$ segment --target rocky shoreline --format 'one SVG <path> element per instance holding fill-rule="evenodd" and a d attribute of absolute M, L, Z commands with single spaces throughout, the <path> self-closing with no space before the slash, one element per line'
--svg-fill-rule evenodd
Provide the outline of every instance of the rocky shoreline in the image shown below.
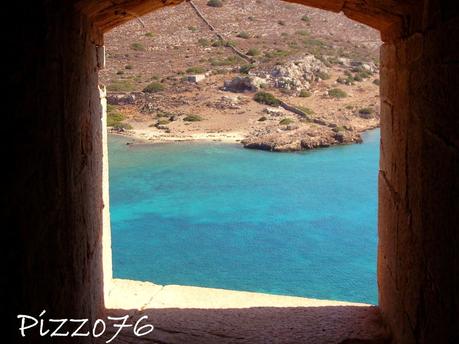
<path fill-rule="evenodd" d="M 277 136 L 244 139 L 241 142 L 245 148 L 262 150 L 274 152 L 288 152 L 308 150 L 319 148 L 324 148 L 338 145 L 357 144 L 362 143 L 361 132 L 377 128 L 380 126 L 373 126 L 375 127 L 370 127 L 360 132 L 339 132 L 325 133 L 319 136 L 306 132 L 304 136 L 296 135 L 286 140 L 284 138 Z"/>
<path fill-rule="evenodd" d="M 338 59 L 335 67 L 327 67 L 323 62 L 312 55 L 307 54 L 302 57 L 269 69 L 261 68 L 243 75 L 238 71 L 230 71 L 220 74 L 208 73 L 185 78 L 169 80 L 168 90 L 159 89 L 151 92 L 146 88 L 143 92 L 111 93 L 107 94 L 108 110 L 108 121 L 111 132 L 135 138 L 145 142 L 155 143 L 197 141 L 240 143 L 246 148 L 278 152 L 298 151 L 344 144 L 358 143 L 362 141 L 360 133 L 379 126 L 378 86 L 374 81 L 378 71 L 377 66 L 371 63 L 367 64 L 343 58 Z M 359 82 L 351 81 L 360 76 Z"/>
<path fill-rule="evenodd" d="M 125 130 L 109 129 L 109 134 L 132 139 L 133 141 L 126 143 L 131 145 L 140 144 L 165 144 L 191 142 L 199 143 L 200 142 L 209 142 L 229 144 L 241 144 L 243 148 L 261 150 L 273 152 L 290 152 L 310 150 L 320 148 L 325 148 L 338 145 L 359 144 L 363 142 L 361 135 L 363 132 L 379 128 L 379 125 L 374 125 L 358 132 L 347 133 L 333 132 L 316 136 L 310 133 L 305 133 L 304 138 L 297 134 L 289 139 L 282 138 L 281 136 L 275 135 L 264 137 L 253 136 L 245 138 L 241 138 L 240 133 L 206 133 L 190 136 L 180 136 L 158 137 L 154 139 L 146 137 L 140 133 L 130 130 Z"/>

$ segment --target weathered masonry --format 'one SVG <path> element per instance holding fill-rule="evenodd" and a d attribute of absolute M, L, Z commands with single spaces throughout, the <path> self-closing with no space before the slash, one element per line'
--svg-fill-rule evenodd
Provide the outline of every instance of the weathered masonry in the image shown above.
<path fill-rule="evenodd" d="M 103 34 L 114 27 L 143 14 L 181 1 L 153 0 L 38 0 L 27 2 L 7 2 L 3 13 L 15 21 L 4 31 L 7 85 L 13 95 L 6 100 L 13 105 L 13 112 L 3 114 L 14 121 L 8 130 L 21 132 L 7 147 L 13 154 L 13 166 L 8 173 L 5 211 L 11 226 L 4 230 L 5 255 L 8 268 L 3 295 L 8 304 L 8 328 L 10 335 L 17 335 L 16 314 L 38 314 L 44 309 L 54 317 L 95 318 L 104 314 L 104 270 L 106 284 L 110 282 L 109 250 L 103 250 L 103 225 L 108 213 L 104 203 L 104 133 L 98 76 L 98 71 L 103 63 Z M 379 241 L 378 264 L 379 310 L 392 335 L 393 343 L 459 343 L 459 216 L 459 102 L 459 13 L 457 1 L 434 0 L 297 0 L 293 2 L 337 12 L 342 11 L 350 18 L 379 30 L 384 43 L 381 49 L 381 155 L 379 179 Z M 90 336 L 78 339 L 60 338 L 61 343 L 92 343 Z M 18 342 L 48 343 L 49 339 L 34 338 Z"/>

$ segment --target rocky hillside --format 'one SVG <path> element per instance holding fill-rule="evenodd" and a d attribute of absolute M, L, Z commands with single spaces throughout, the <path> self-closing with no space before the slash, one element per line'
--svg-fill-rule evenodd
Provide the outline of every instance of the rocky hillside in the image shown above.
<path fill-rule="evenodd" d="M 287 58 L 300 55 L 306 52 L 316 55 L 337 55 L 365 61 L 377 61 L 379 56 L 379 33 L 361 24 L 352 21 L 342 15 L 276 0 L 225 0 L 222 7 L 207 6 L 208 0 L 194 0 L 194 2 L 209 21 L 225 38 L 229 44 L 234 44 L 245 52 L 255 48 L 261 53 L 256 58 L 263 63 L 274 64 Z M 153 78 L 161 78 L 186 73 L 186 69 L 194 67 L 214 69 L 218 61 L 223 61 L 234 56 L 231 50 L 219 44 L 215 35 L 196 14 L 188 3 L 184 2 L 177 6 L 165 8 L 145 16 L 139 20 L 135 19 L 117 28 L 105 35 L 105 42 L 107 50 L 107 68 L 101 75 L 103 82 L 109 85 L 119 80 L 133 80 L 133 89 L 141 90 L 142 86 Z"/>
<path fill-rule="evenodd" d="M 337 14 L 275 0 L 194 0 L 195 9 L 189 2 L 163 9 L 118 27 L 106 35 L 107 67 L 100 75 L 109 92 L 109 124 L 125 134 L 153 141 L 204 139 L 240 141 L 247 147 L 274 150 L 295 150 L 359 141 L 359 132 L 377 126 L 379 122 L 378 93 L 378 73 L 379 33 Z"/>

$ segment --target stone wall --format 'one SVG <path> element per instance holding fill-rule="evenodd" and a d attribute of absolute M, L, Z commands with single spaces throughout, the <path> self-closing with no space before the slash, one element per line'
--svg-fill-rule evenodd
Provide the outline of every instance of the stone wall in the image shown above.
<path fill-rule="evenodd" d="M 9 127 L 15 135 L 8 148 L 12 154 L 13 169 L 7 180 L 8 203 L 5 208 L 11 227 L 5 229 L 6 263 L 8 267 L 8 281 L 1 290 L 7 304 L 7 335 L 18 336 L 19 321 L 15 318 L 18 313 L 37 317 L 45 309 L 45 318 L 95 318 L 103 311 L 101 230 L 102 226 L 102 127 L 95 46 L 90 39 L 90 23 L 75 12 L 72 2 L 56 1 L 37 1 L 9 5 L 9 13 L 20 15 L 20 20 L 14 28 L 4 32 L 7 39 L 4 48 L 11 97 L 4 98 L 14 106 L 14 111 L 4 113 L 13 122 Z M 50 338 L 27 338 L 20 343 L 50 343 Z M 92 342 L 88 337 L 80 337 L 78 343 Z M 54 342 L 77 342 L 70 338 Z M 15 338 L 4 342 L 16 343 Z"/>
<path fill-rule="evenodd" d="M 459 295 L 458 235 L 459 213 L 459 138 L 458 134 L 459 46 L 459 31 L 458 18 L 452 19 L 440 16 L 435 24 L 430 20 L 424 32 L 418 32 L 404 39 L 383 45 L 381 52 L 381 95 L 382 107 L 381 130 L 381 155 L 379 181 L 379 241 L 378 264 L 379 305 L 384 317 L 390 326 L 397 343 L 451 343 L 459 341 Z M 436 16 L 441 14 L 432 12 Z"/>

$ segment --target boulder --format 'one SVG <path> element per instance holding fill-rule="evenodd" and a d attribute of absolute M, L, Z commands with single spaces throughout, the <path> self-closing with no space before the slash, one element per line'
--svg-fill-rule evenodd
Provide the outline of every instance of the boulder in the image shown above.
<path fill-rule="evenodd" d="M 351 65 L 351 59 L 343 57 L 340 57 L 336 60 L 338 60 L 338 63 L 346 67 L 350 67 Z"/>
<path fill-rule="evenodd" d="M 205 80 L 206 76 L 205 74 L 198 74 L 194 75 L 190 75 L 187 77 L 187 81 L 195 83 L 199 83 L 201 81 Z"/>
<path fill-rule="evenodd" d="M 365 63 L 360 61 L 352 61 L 351 64 L 352 67 L 355 67 L 360 68 L 372 74 L 378 71 L 378 68 L 374 62 L 369 62 Z"/>
<path fill-rule="evenodd" d="M 243 93 L 244 92 L 257 92 L 261 87 L 261 85 L 265 83 L 264 79 L 254 76 L 246 76 L 244 77 L 238 76 L 233 79 L 224 82 L 224 90 L 227 91 Z"/>
<path fill-rule="evenodd" d="M 241 99 L 237 96 L 232 96 L 234 97 L 228 96 L 222 96 L 219 100 L 213 103 L 211 102 L 208 103 L 207 106 L 212 107 L 214 107 L 218 109 L 240 109 L 241 107 L 239 104 L 241 103 Z"/>
<path fill-rule="evenodd" d="M 129 93 L 111 93 L 106 96 L 107 103 L 111 105 L 126 105 L 135 104 L 136 98 L 135 94 Z"/>
<path fill-rule="evenodd" d="M 271 72 L 271 76 L 275 87 L 290 90 L 297 91 L 310 88 L 311 83 L 319 79 L 317 75 L 328 72 L 328 69 L 323 62 L 318 59 L 313 55 L 307 55 L 300 60 L 293 61 L 283 65 L 276 65 Z"/>
<path fill-rule="evenodd" d="M 285 112 L 281 109 L 269 107 L 268 107 L 264 109 L 264 112 L 270 115 L 275 116 L 281 116 L 285 114 Z"/>

